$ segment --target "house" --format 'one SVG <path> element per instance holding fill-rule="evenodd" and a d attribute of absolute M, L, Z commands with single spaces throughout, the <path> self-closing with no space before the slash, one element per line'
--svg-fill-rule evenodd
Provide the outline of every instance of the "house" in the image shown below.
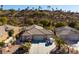
<path fill-rule="evenodd" d="M 14 32 L 13 36 L 16 36 L 19 32 L 21 28 L 19 27 L 17 27 L 9 25 L 4 25 L 0 26 L 0 41 L 3 41 L 7 40 L 9 36 L 8 35 L 8 31 L 10 30 L 14 30 Z"/>
<path fill-rule="evenodd" d="M 68 44 L 70 45 L 70 46 L 78 43 L 79 41 L 79 31 L 73 28 L 66 26 L 64 27 L 62 27 L 56 28 L 56 35 L 61 38 Z"/>
<path fill-rule="evenodd" d="M 53 34 L 53 32 L 49 30 L 43 28 L 43 27 L 36 25 L 31 25 L 33 26 L 25 27 L 21 30 L 25 29 L 24 30 L 24 31 L 20 37 L 20 39 L 18 40 L 24 41 L 30 39 L 35 42 L 36 40 L 36 42 L 40 42 L 41 41 L 42 42 L 46 40 L 44 39 L 48 39 L 52 38 Z"/>
<path fill-rule="evenodd" d="M 9 34 L 5 31 L 5 27 L 4 26 L 0 26 L 0 41 L 3 41 L 7 39 L 8 35 Z"/>
<path fill-rule="evenodd" d="M 14 32 L 13 36 L 16 36 L 20 31 L 21 27 L 14 26 L 10 25 L 4 25 L 6 31 L 13 30 Z"/>

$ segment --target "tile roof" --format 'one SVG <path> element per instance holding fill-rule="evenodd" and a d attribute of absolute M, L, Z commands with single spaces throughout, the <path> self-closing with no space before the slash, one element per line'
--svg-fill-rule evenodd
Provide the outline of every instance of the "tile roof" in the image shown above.
<path fill-rule="evenodd" d="M 65 34 L 79 34 L 79 31 L 73 28 L 66 26 L 67 27 L 62 27 L 56 28 L 56 33 L 58 34 L 62 34 L 60 35 Z"/>
<path fill-rule="evenodd" d="M 48 35 L 49 33 L 49 35 L 54 33 L 53 32 L 49 30 L 47 30 L 40 26 L 35 25 L 31 25 L 33 26 L 25 27 L 25 33 L 22 34 L 25 35 L 23 34 L 30 35 Z"/>
<path fill-rule="evenodd" d="M 4 25 L 0 26 L 0 40 L 4 40 L 5 40 L 8 36 L 8 31 L 7 33 L 6 29 L 10 30 L 13 29 L 14 31 L 14 35 L 17 34 L 20 28 L 21 27 L 17 27 L 9 25 Z M 3 39 L 1 39 L 1 38 L 2 38 Z M 5 39 L 4 39 L 4 38 L 5 38 Z"/>
<path fill-rule="evenodd" d="M 66 43 L 71 44 L 76 44 L 79 40 L 79 31 L 73 28 L 69 27 L 58 27 L 60 28 L 56 28 L 56 32 L 59 37 L 63 39 Z"/>

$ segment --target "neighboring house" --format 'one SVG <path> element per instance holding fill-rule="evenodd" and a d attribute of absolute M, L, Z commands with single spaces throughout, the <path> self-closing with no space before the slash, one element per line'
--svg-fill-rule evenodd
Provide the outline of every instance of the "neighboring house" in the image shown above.
<path fill-rule="evenodd" d="M 79 41 L 79 31 L 73 28 L 66 26 L 64 27 L 62 27 L 56 28 L 56 33 L 58 37 L 62 38 L 65 42 L 71 46 L 78 43 Z"/>
<path fill-rule="evenodd" d="M 41 41 L 45 41 L 45 39 L 47 39 L 52 38 L 53 34 L 53 32 L 49 30 L 43 28 L 43 27 L 36 25 L 31 25 L 33 26 L 25 27 L 24 26 L 24 31 L 20 37 L 20 39 L 21 41 L 31 39 L 33 41 L 39 41 L 37 42 Z M 22 28 L 22 30 L 23 30 L 23 29 Z"/>
<path fill-rule="evenodd" d="M 14 32 L 13 36 L 16 36 L 20 31 L 21 27 L 13 26 L 9 25 L 5 25 L 5 29 L 6 31 L 13 30 L 14 30 Z"/>
<path fill-rule="evenodd" d="M 8 37 L 8 31 L 10 30 L 14 30 L 14 32 L 13 36 L 16 36 L 19 32 L 21 28 L 19 27 L 17 27 L 9 25 L 3 25 L 1 26 L 0 27 L 0 41 L 6 41 L 4 40 L 8 39 L 9 35 Z"/>
<path fill-rule="evenodd" d="M 4 26 L 0 26 L 0 41 L 3 41 L 7 39 L 8 35 L 9 34 L 5 31 L 5 27 Z"/>

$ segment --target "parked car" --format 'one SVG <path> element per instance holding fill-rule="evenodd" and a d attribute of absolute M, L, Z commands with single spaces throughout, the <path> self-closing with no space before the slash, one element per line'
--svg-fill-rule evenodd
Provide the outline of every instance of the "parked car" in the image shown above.
<path fill-rule="evenodd" d="M 47 38 L 45 46 L 47 46 L 52 45 L 53 41 L 54 40 L 48 39 Z"/>

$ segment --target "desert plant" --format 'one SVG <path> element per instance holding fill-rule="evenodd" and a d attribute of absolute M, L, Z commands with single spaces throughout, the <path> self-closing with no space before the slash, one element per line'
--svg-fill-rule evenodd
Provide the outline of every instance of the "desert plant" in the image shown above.
<path fill-rule="evenodd" d="M 59 22 L 55 24 L 55 27 L 60 27 L 68 25 L 64 22 Z"/>
<path fill-rule="evenodd" d="M 8 33 L 9 36 L 12 36 L 14 34 L 14 30 L 9 30 Z"/>
<path fill-rule="evenodd" d="M 60 50 L 61 48 L 61 47 L 66 45 L 67 43 L 63 41 L 65 40 L 58 38 L 60 37 L 55 37 L 55 41 L 56 45 Z"/>
<path fill-rule="evenodd" d="M 0 47 L 3 47 L 5 43 L 3 41 L 1 42 L 0 43 Z"/>
<path fill-rule="evenodd" d="M 29 42 L 25 42 L 22 46 L 24 50 L 28 52 L 31 46 L 31 43 Z"/>
<path fill-rule="evenodd" d="M 7 24 L 8 20 L 8 18 L 6 17 L 2 17 L 1 16 L 0 21 L 2 24 L 2 25 Z"/>

